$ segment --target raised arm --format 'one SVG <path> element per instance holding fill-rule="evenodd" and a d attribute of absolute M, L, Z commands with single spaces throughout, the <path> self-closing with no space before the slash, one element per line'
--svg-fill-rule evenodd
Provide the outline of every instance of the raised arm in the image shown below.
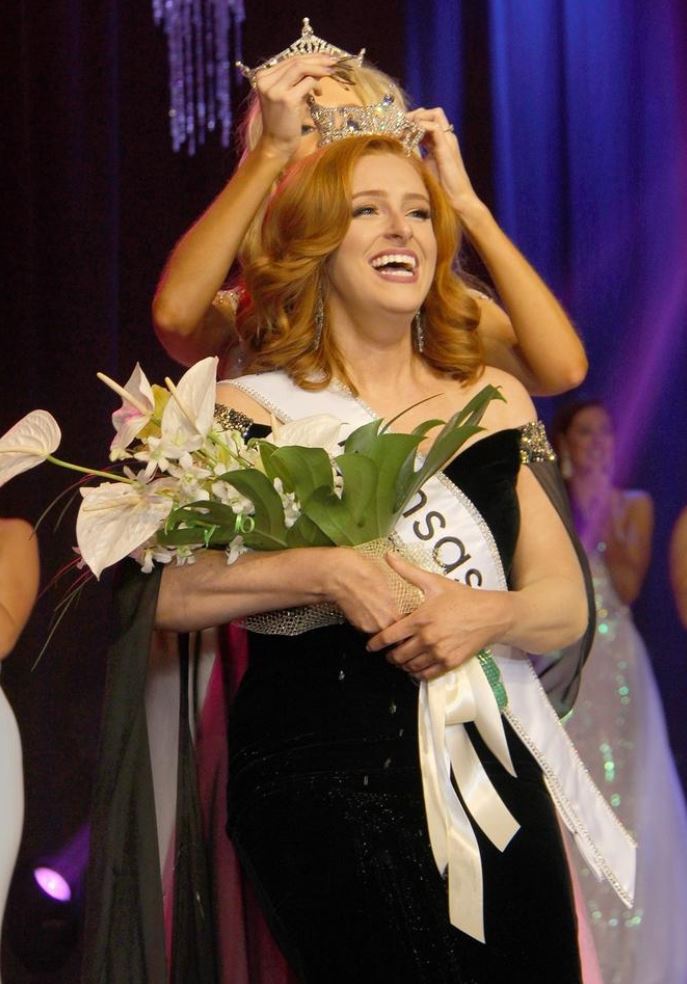
<path fill-rule="evenodd" d="M 554 395 L 578 386 L 585 379 L 588 364 L 583 345 L 568 316 L 544 282 L 502 230 L 489 210 L 475 193 L 464 165 L 458 142 L 442 109 L 418 109 L 408 115 L 427 130 L 425 142 L 438 177 L 449 196 L 464 230 L 489 272 L 505 309 L 488 300 L 479 301 L 482 311 L 480 331 L 484 341 L 487 363 L 514 374 L 533 395 Z"/>
<path fill-rule="evenodd" d="M 37 594 L 39 579 L 39 562 L 37 541 L 32 527 L 22 519 L 0 519 L 0 659 L 6 657 L 13 649 L 30 615 Z"/>
<path fill-rule="evenodd" d="M 223 352 L 234 338 L 232 305 L 215 303 L 216 296 L 228 275 L 247 231 L 282 170 L 300 149 L 303 134 L 305 97 L 317 89 L 318 79 L 337 74 L 336 60 L 330 56 L 314 55 L 294 58 L 259 73 L 256 80 L 256 90 L 260 99 L 263 131 L 255 147 L 249 151 L 228 183 L 203 214 L 178 242 L 164 267 L 153 302 L 153 321 L 158 337 L 171 357 L 183 364 L 191 364 L 201 358 Z"/>
<path fill-rule="evenodd" d="M 646 576 L 650 560 L 654 520 L 653 502 L 648 493 L 637 491 L 615 492 L 611 496 L 610 510 L 603 534 L 605 546 L 605 560 L 614 586 L 621 600 L 627 604 L 632 604 L 638 596 Z"/>

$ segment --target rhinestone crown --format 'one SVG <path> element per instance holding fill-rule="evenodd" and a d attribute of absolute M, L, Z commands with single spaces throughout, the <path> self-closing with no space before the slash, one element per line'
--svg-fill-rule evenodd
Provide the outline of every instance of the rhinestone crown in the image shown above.
<path fill-rule="evenodd" d="M 279 53 L 252 69 L 239 61 L 236 65 L 244 76 L 253 84 L 256 74 L 260 71 L 274 66 L 294 56 L 313 54 L 326 54 L 336 56 L 342 59 L 354 59 L 358 64 L 362 64 L 365 52 L 364 48 L 355 56 L 316 36 L 310 24 L 309 18 L 303 18 L 301 36 L 288 47 Z"/>
<path fill-rule="evenodd" d="M 396 105 L 393 94 L 386 94 L 379 103 L 366 106 L 350 105 L 335 107 L 320 105 L 312 97 L 308 100 L 311 117 L 319 134 L 319 145 L 323 146 L 338 140 L 353 136 L 366 135 L 389 135 L 399 140 L 410 154 L 417 146 L 424 135 L 424 130 L 408 120 L 402 109 Z"/>

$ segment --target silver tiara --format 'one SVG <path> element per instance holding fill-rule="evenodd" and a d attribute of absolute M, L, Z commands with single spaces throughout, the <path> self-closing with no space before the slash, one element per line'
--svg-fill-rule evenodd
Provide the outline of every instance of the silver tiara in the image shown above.
<path fill-rule="evenodd" d="M 323 146 L 338 140 L 353 136 L 368 135 L 387 135 L 398 139 L 409 153 L 416 149 L 422 139 L 425 131 L 409 120 L 401 108 L 395 104 L 395 97 L 391 94 L 386 94 L 379 103 L 366 106 L 350 105 L 335 107 L 320 105 L 311 96 L 308 101 L 310 113 L 319 135 L 319 146 Z"/>
<path fill-rule="evenodd" d="M 310 24 L 309 18 L 303 18 L 301 36 L 287 48 L 252 69 L 239 61 L 235 64 L 253 86 L 257 72 L 270 68 L 297 55 L 323 54 L 333 55 L 341 59 L 352 59 L 361 65 L 365 52 L 364 48 L 355 56 L 316 36 Z"/>

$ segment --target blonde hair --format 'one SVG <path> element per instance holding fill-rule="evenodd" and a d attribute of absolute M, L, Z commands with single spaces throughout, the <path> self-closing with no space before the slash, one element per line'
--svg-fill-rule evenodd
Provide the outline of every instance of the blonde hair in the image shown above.
<path fill-rule="evenodd" d="M 396 80 L 371 64 L 360 64 L 354 59 L 346 59 L 343 63 L 352 81 L 351 88 L 360 101 L 362 106 L 378 102 L 387 94 L 393 95 L 396 103 L 404 111 L 408 110 L 408 98 Z M 247 101 L 247 108 L 238 129 L 239 139 L 242 149 L 241 161 L 257 144 L 263 131 L 259 97 L 255 91 L 251 91 Z"/>
<path fill-rule="evenodd" d="M 343 240 L 351 221 L 351 187 L 354 168 L 363 156 L 385 154 L 404 158 L 420 175 L 429 195 L 433 228 L 437 245 L 437 262 L 432 284 L 423 305 L 425 321 L 423 359 L 434 368 L 462 380 L 474 379 L 484 367 L 481 343 L 476 331 L 481 309 L 451 266 L 461 240 L 457 218 L 441 187 L 418 157 L 407 155 L 398 140 L 381 136 L 360 136 L 336 142 L 293 165 L 271 199 L 255 248 L 247 248 L 242 262 L 247 301 L 238 313 L 237 328 L 253 371 L 284 369 L 303 389 L 321 389 L 335 377 L 354 389 L 332 334 L 325 329 L 319 346 L 313 345 L 318 297 L 326 298 L 328 280 L 326 262 Z"/>
<path fill-rule="evenodd" d="M 408 98 L 398 83 L 384 72 L 370 64 L 360 64 L 354 59 L 346 59 L 344 63 L 352 82 L 350 87 L 360 101 L 361 105 L 369 105 L 379 102 L 387 94 L 393 95 L 396 104 L 406 112 L 408 108 Z M 256 92 L 251 91 L 244 116 L 238 128 L 239 141 L 242 148 L 240 163 L 244 160 L 248 153 L 256 147 L 263 132 L 263 124 L 259 98 Z M 239 260 L 243 263 L 245 251 L 253 252 L 258 246 L 266 205 L 262 205 L 245 233 L 239 253 Z"/>

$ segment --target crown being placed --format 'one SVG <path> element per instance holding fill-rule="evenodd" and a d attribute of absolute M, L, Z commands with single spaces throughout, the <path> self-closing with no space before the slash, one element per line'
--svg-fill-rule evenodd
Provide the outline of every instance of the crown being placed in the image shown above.
<path fill-rule="evenodd" d="M 257 72 L 270 68 L 295 56 L 301 55 L 322 54 L 335 56 L 341 59 L 353 59 L 360 65 L 362 63 L 365 52 L 364 48 L 355 56 L 316 36 L 313 31 L 308 18 L 303 18 L 301 36 L 286 49 L 252 69 L 239 61 L 235 64 L 253 86 Z"/>
<path fill-rule="evenodd" d="M 376 104 L 365 106 L 352 105 L 333 107 L 318 104 L 312 97 L 308 100 L 310 113 L 319 135 L 319 147 L 351 136 L 370 135 L 387 135 L 398 139 L 409 153 L 416 149 L 423 137 L 425 131 L 409 120 L 401 108 L 396 105 L 393 94 L 387 94 Z"/>

